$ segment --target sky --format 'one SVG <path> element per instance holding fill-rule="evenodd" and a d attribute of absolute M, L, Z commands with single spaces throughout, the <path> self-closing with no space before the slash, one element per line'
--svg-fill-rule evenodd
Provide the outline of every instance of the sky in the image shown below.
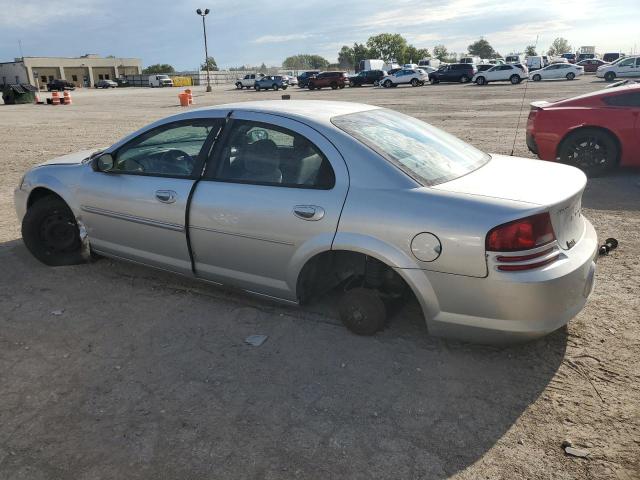
<path fill-rule="evenodd" d="M 278 65 L 288 56 L 300 53 L 320 54 L 333 63 L 341 46 L 365 41 L 369 36 L 379 33 L 399 33 L 417 47 L 431 50 L 435 44 L 444 44 L 450 52 L 464 53 L 469 44 L 483 36 L 503 55 L 524 50 L 525 46 L 537 43 L 539 51 L 546 50 L 555 37 L 563 36 L 575 48 L 584 45 L 594 45 L 599 53 L 618 51 L 640 53 L 640 0 L 501 1 L 497 0 L 306 0 L 302 2 L 190 0 L 66 0 L 61 3 L 48 0 L 0 0 L 0 61 L 10 61 L 19 56 L 78 56 L 88 53 L 142 58 L 143 65 L 168 62 L 178 70 L 194 70 L 204 59 L 202 21 L 194 10 L 208 8 L 212 11 L 206 18 L 209 52 L 221 67 L 248 65 Z"/>

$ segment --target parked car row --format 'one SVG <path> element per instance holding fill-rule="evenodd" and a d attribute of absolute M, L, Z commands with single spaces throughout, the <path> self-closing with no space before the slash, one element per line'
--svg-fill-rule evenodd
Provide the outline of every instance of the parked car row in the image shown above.
<path fill-rule="evenodd" d="M 585 59 L 573 64 L 566 58 L 548 63 L 549 59 L 545 56 L 527 57 L 524 63 L 507 63 L 500 61 L 476 64 L 468 62 L 442 64 L 437 69 L 427 65 L 420 66 L 409 64 L 386 71 L 381 69 L 364 70 L 350 77 L 345 71 L 306 71 L 295 77 L 284 75 L 247 74 L 244 78 L 236 79 L 236 89 L 251 88 L 256 90 L 285 89 L 292 85 L 311 90 L 318 90 L 324 88 L 339 89 L 369 85 L 391 88 L 401 85 L 421 86 L 428 82 L 435 84 L 447 82 L 452 83 L 467 83 L 472 82 L 482 86 L 492 82 L 509 82 L 514 85 L 528 79 L 534 81 L 561 79 L 573 80 L 587 72 L 595 72 L 596 76 L 611 82 L 619 78 L 640 77 L 640 56 L 621 57 L 610 64 L 596 58 Z M 106 82 L 98 87 L 109 88 Z"/>

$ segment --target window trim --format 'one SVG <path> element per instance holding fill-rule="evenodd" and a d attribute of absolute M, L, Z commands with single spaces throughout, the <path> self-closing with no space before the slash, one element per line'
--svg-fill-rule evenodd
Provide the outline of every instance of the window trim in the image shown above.
<path fill-rule="evenodd" d="M 224 183 L 232 183 L 246 185 L 268 186 L 286 188 L 309 190 L 333 190 L 337 184 L 335 170 L 325 153 L 313 142 L 306 136 L 291 129 L 274 124 L 255 120 L 235 119 L 231 117 L 223 130 L 223 134 L 216 143 L 207 160 L 206 164 L 201 180 L 206 181 Z M 330 187 L 326 187 L 314 185 L 306 185 L 286 183 L 264 182 L 251 180 L 231 179 L 224 179 L 219 177 L 223 158 L 222 154 L 227 146 L 234 129 L 235 123 L 249 122 L 260 128 L 282 131 L 281 133 L 289 134 L 288 132 L 304 137 L 314 148 L 330 168 L 333 180 Z"/>
<path fill-rule="evenodd" d="M 125 171 L 113 170 L 106 172 L 99 172 L 111 175 L 128 175 L 149 177 L 168 178 L 191 180 L 197 180 L 202 176 L 204 167 L 211 150 L 212 144 L 220 130 L 224 125 L 224 117 L 203 117 L 199 118 L 183 119 L 156 126 L 145 131 L 121 145 L 110 153 L 114 158 L 114 162 L 117 161 L 118 155 L 122 149 L 130 145 L 141 137 L 150 133 L 160 130 L 167 130 L 176 125 L 183 124 L 187 124 L 198 121 L 208 121 L 219 122 L 219 128 L 211 131 L 205 140 L 197 156 L 192 174 L 188 176 L 182 175 Z"/>

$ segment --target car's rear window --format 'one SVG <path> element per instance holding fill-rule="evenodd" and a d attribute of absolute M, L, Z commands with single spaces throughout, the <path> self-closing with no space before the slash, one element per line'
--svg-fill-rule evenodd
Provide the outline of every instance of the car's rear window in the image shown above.
<path fill-rule="evenodd" d="M 465 175 L 485 164 L 491 159 L 489 155 L 451 135 L 415 118 L 388 109 L 375 109 L 331 118 L 333 124 L 358 140 L 395 165 L 419 183 L 425 186 L 437 185 Z"/>

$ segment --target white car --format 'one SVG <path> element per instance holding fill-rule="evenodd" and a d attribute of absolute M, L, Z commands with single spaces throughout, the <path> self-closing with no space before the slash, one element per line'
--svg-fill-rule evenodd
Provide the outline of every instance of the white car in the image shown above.
<path fill-rule="evenodd" d="M 607 65 L 603 65 L 598 68 L 596 72 L 596 77 L 603 78 L 609 82 L 613 81 L 618 77 L 640 77 L 640 56 L 635 56 L 631 57 L 623 57 L 611 64 Z"/>
<path fill-rule="evenodd" d="M 472 78 L 472 82 L 474 82 L 478 85 L 485 85 L 490 82 L 499 81 L 508 81 L 513 84 L 517 84 L 527 78 L 527 71 L 525 66 L 518 64 L 505 64 L 501 65 L 497 65 L 487 70 L 476 73 Z"/>
<path fill-rule="evenodd" d="M 395 87 L 402 84 L 409 84 L 414 87 L 421 86 L 425 84 L 429 79 L 428 73 L 422 69 L 403 69 L 391 75 L 387 75 L 380 80 L 380 85 L 386 88 Z"/>
<path fill-rule="evenodd" d="M 543 68 L 535 71 L 530 74 L 529 78 L 534 81 L 539 81 L 545 79 L 563 79 L 572 80 L 584 74 L 584 68 L 575 64 L 565 63 L 555 63 Z"/>
<path fill-rule="evenodd" d="M 244 88 L 253 89 L 257 80 L 261 80 L 265 75 L 261 73 L 256 74 L 248 74 L 241 78 L 237 78 L 235 85 L 237 89 L 242 89 Z"/>

